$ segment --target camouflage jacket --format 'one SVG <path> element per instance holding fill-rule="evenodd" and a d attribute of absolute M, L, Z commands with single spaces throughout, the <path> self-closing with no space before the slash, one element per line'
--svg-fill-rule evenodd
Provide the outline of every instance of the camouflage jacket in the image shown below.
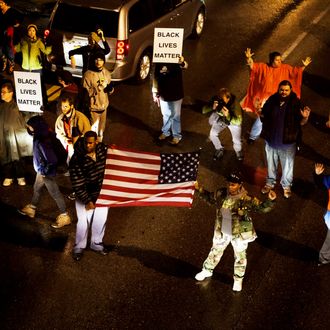
<path fill-rule="evenodd" d="M 267 213 L 273 209 L 275 202 L 268 199 L 263 202 L 256 198 L 248 195 L 247 191 L 243 188 L 238 196 L 230 196 L 227 192 L 227 188 L 221 188 L 212 193 L 205 190 L 199 190 L 198 193 L 199 197 L 207 202 L 207 203 L 216 205 L 216 211 L 215 234 L 221 237 L 222 235 L 221 229 L 222 227 L 222 215 L 221 208 L 231 209 L 232 225 L 232 234 L 233 238 L 240 238 L 244 240 L 252 241 L 257 237 L 253 225 L 252 219 L 250 215 L 251 212 Z"/>

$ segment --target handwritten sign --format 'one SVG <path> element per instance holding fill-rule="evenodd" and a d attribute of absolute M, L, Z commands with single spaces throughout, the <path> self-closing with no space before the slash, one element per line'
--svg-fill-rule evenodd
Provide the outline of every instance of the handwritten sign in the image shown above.
<path fill-rule="evenodd" d="M 178 63 L 179 59 L 182 54 L 183 40 L 184 33 L 184 29 L 180 28 L 155 28 L 154 31 L 153 57 L 153 63 Z"/>
<path fill-rule="evenodd" d="M 14 71 L 14 76 L 17 104 L 20 111 L 39 112 L 43 111 L 39 109 L 43 104 L 42 97 L 41 82 L 40 73 L 19 71 Z"/>

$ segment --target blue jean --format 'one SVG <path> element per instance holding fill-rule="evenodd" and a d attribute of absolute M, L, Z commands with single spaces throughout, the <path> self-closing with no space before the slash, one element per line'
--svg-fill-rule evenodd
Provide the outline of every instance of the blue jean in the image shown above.
<path fill-rule="evenodd" d="M 162 133 L 166 136 L 170 136 L 172 131 L 172 136 L 175 138 L 181 139 L 182 138 L 181 131 L 181 111 L 182 99 L 175 101 L 164 101 L 161 97 L 160 100 L 160 105 L 161 111 L 163 118 L 163 122 Z"/>
<path fill-rule="evenodd" d="M 61 213 L 65 213 L 66 211 L 66 207 L 64 199 L 62 194 L 60 191 L 55 179 L 55 177 L 47 176 L 43 176 L 38 172 L 36 176 L 36 177 L 33 189 L 34 189 L 33 196 L 31 202 L 32 205 L 37 206 L 41 196 L 41 192 L 44 185 L 47 189 L 51 197 L 53 198 L 57 205 Z"/>
<path fill-rule="evenodd" d="M 260 117 L 261 116 L 258 116 L 252 126 L 251 129 L 249 138 L 252 140 L 254 140 L 258 139 L 261 133 L 262 129 L 262 123 Z"/>
<path fill-rule="evenodd" d="M 80 253 L 86 248 L 88 236 L 89 228 L 91 225 L 91 235 L 90 248 L 94 250 L 103 250 L 103 238 L 105 231 L 106 222 L 108 213 L 108 207 L 99 207 L 90 210 L 86 210 L 85 205 L 80 201 L 76 199 L 75 204 L 78 219 L 76 231 L 75 245 L 73 249 L 74 253 Z"/>
<path fill-rule="evenodd" d="M 282 170 L 282 175 L 280 183 L 283 188 L 290 188 L 292 184 L 293 180 L 293 175 L 294 161 L 296 149 L 296 144 L 289 145 L 286 149 L 272 148 L 266 141 L 265 146 L 267 165 L 268 174 L 266 184 L 273 187 L 276 183 L 278 164 L 280 162 Z"/>

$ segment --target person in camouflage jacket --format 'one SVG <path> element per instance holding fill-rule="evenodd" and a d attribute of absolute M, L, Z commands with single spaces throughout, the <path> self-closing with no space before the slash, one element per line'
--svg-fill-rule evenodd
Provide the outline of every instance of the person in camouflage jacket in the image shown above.
<path fill-rule="evenodd" d="M 255 197 L 250 197 L 242 184 L 241 174 L 232 172 L 228 177 L 228 183 L 227 187 L 218 189 L 214 192 L 210 192 L 205 190 L 196 183 L 196 189 L 200 198 L 211 204 L 216 204 L 216 217 L 212 248 L 203 264 L 202 271 L 195 275 L 195 279 L 202 282 L 206 277 L 211 277 L 214 269 L 220 261 L 226 247 L 231 243 L 233 247 L 235 256 L 234 269 L 234 280 L 233 291 L 241 291 L 243 278 L 245 273 L 247 261 L 246 254 L 248 243 L 254 241 L 257 237 L 250 214 L 252 211 L 257 212 L 266 213 L 272 210 L 276 196 L 275 192 L 271 190 L 266 201 L 262 202 Z"/>

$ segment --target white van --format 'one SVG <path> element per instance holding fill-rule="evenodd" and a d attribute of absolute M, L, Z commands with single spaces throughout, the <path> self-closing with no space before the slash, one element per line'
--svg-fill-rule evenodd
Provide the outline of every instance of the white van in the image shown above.
<path fill-rule="evenodd" d="M 206 9 L 204 1 L 200 0 L 96 0 L 92 1 L 80 0 L 58 0 L 53 10 L 48 27 L 45 31 L 45 36 L 53 47 L 52 60 L 52 68 L 63 68 L 78 77 L 82 75 L 82 56 L 75 56 L 77 65 L 75 69 L 70 68 L 69 50 L 88 44 L 87 38 L 90 32 L 94 31 L 98 26 L 102 28 L 111 51 L 106 57 L 106 66 L 112 73 L 113 81 L 121 81 L 134 77 L 137 82 L 144 82 L 150 76 L 154 27 L 171 28 L 183 28 L 185 38 L 189 36 L 197 38 L 202 34 L 206 17 Z"/>

